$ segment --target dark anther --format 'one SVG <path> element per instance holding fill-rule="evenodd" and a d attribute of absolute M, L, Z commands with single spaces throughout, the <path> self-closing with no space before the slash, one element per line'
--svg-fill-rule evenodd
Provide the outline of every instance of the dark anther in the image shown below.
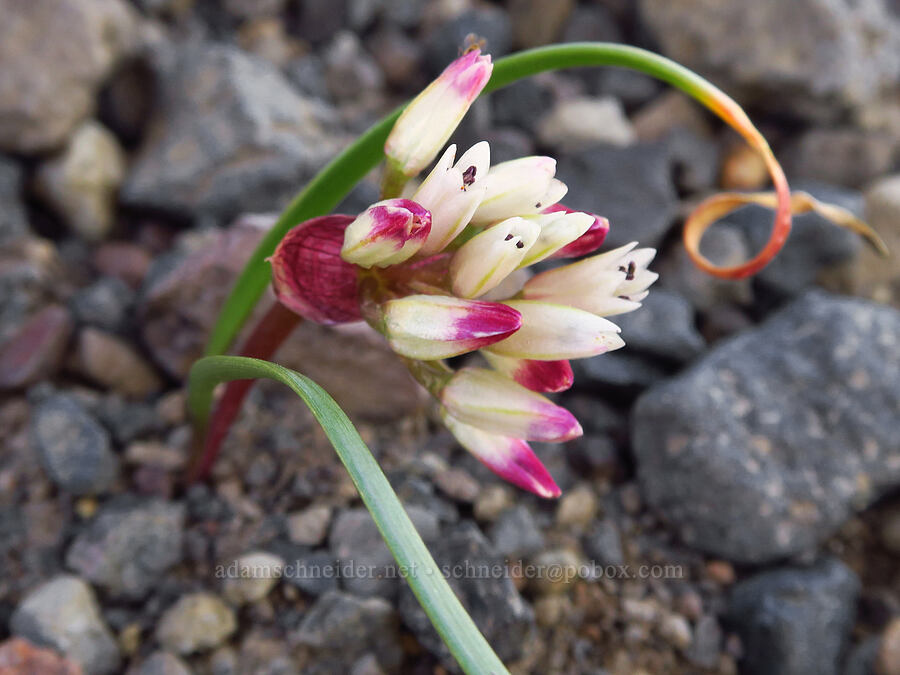
<path fill-rule="evenodd" d="M 535 205 L 535 208 L 540 209 L 542 207 L 542 203 L 541 202 L 537 202 Z"/>
<path fill-rule="evenodd" d="M 624 266 L 619 266 L 618 271 L 624 272 L 626 275 L 625 280 L 629 281 L 634 279 L 636 269 L 636 265 L 634 261 L 629 261 L 627 268 Z"/>
<path fill-rule="evenodd" d="M 516 246 L 519 250 L 520 249 L 524 248 L 524 243 L 520 240 L 516 242 Z"/>
<path fill-rule="evenodd" d="M 476 167 L 473 165 L 467 168 L 462 174 L 463 184 L 463 189 L 464 189 L 474 183 L 476 174 Z"/>
<path fill-rule="evenodd" d="M 509 234 L 505 237 L 504 241 L 508 241 L 512 239 L 514 235 L 513 234 Z"/>

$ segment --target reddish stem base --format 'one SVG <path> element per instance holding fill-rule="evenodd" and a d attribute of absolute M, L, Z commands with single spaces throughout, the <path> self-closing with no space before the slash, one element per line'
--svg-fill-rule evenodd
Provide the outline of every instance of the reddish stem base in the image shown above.
<path fill-rule="evenodd" d="M 187 477 L 188 483 L 205 479 L 211 470 L 229 430 L 255 380 L 235 380 L 228 383 L 223 394 L 210 417 L 208 424 L 195 430 L 193 455 Z M 281 303 L 275 302 L 254 329 L 241 350 L 240 356 L 264 359 L 271 357 L 302 320 L 300 316 L 284 307 Z"/>

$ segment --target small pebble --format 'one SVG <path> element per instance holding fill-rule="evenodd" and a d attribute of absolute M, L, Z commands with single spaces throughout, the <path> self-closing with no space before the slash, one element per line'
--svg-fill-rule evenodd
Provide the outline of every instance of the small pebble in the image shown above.
<path fill-rule="evenodd" d="M 557 509 L 556 518 L 557 524 L 563 527 L 574 527 L 583 528 L 589 525 L 596 517 L 597 509 L 597 500 L 593 492 L 588 486 L 582 485 L 566 492 L 560 501 Z"/>
<path fill-rule="evenodd" d="M 167 609 L 159 620 L 156 631 L 156 638 L 162 647 L 177 654 L 185 655 L 214 648 L 223 643 L 238 628 L 233 610 L 215 595 L 203 591 L 182 596 L 175 604 Z"/>
<path fill-rule="evenodd" d="M 664 639 L 675 647 L 681 650 L 687 649 L 692 644 L 692 632 L 690 624 L 684 617 L 677 614 L 669 614 L 664 617 L 659 626 L 659 633 Z"/>
<path fill-rule="evenodd" d="M 282 557 L 266 552 L 252 552 L 242 556 L 225 568 L 226 577 L 223 586 L 223 594 L 228 601 L 235 605 L 240 605 L 261 600 L 275 587 L 282 575 L 285 563 Z"/>
<path fill-rule="evenodd" d="M 303 545 L 316 546 L 323 542 L 327 534 L 332 517 L 332 507 L 325 505 L 312 505 L 301 511 L 293 513 L 287 516 L 288 537 L 294 543 Z"/>

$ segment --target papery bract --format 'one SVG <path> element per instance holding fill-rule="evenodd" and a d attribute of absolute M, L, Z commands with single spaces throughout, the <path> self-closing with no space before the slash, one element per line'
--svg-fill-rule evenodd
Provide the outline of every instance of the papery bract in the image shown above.
<path fill-rule="evenodd" d="M 517 311 L 501 303 L 472 301 L 449 296 L 427 295 L 414 295 L 386 302 L 383 307 L 383 332 L 395 352 L 410 359 L 431 360 L 448 358 L 472 351 L 506 338 L 521 327 L 521 318 Z"/>
<path fill-rule="evenodd" d="M 430 163 L 441 149 L 489 80 L 493 67 L 490 56 L 481 54 L 479 49 L 475 48 L 468 51 L 454 61 L 424 90 L 410 102 L 395 124 L 385 144 L 385 153 L 390 164 L 407 177 L 416 175 Z"/>
<path fill-rule="evenodd" d="M 332 324 L 354 321 L 362 319 L 359 306 L 357 268 L 340 257 L 345 230 L 355 218 L 347 215 L 328 215 L 308 220 L 290 230 L 281 241 L 271 257 L 274 292 L 281 303 L 303 317 L 322 324 Z"/>

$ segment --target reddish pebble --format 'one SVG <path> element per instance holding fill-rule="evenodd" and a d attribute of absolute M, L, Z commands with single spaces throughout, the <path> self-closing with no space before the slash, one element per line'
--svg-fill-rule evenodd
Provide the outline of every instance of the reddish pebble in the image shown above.
<path fill-rule="evenodd" d="M 7 343 L 0 347 L 0 389 L 8 389 L 25 387 L 53 373 L 59 365 L 73 328 L 71 317 L 66 309 L 57 305 L 51 305 L 39 311 L 26 321 Z"/>
<path fill-rule="evenodd" d="M 82 669 L 77 665 L 65 659 L 48 649 L 35 647 L 29 642 L 21 638 L 12 638 L 0 644 L 0 675 L 82 675 Z"/>
<path fill-rule="evenodd" d="M 134 288 L 139 287 L 143 280 L 148 270 L 152 260 L 150 255 L 145 249 L 138 245 L 126 242 L 109 242 L 100 246 L 94 254 L 94 265 L 104 275 L 116 277 Z"/>

